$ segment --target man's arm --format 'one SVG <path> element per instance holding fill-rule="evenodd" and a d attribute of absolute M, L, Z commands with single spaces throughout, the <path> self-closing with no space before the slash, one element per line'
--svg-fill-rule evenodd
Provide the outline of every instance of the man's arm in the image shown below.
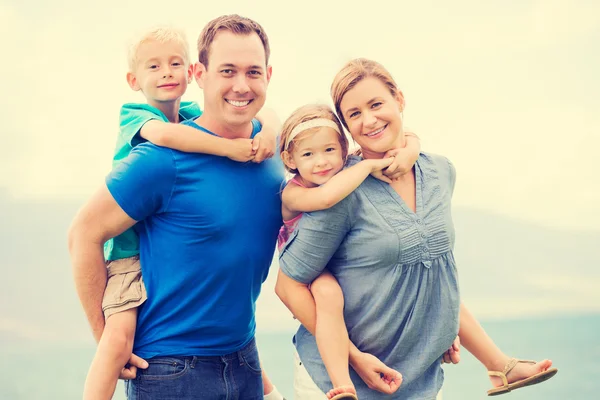
<path fill-rule="evenodd" d="M 76 289 L 96 341 L 100 340 L 104 327 L 104 317 L 102 309 L 102 301 L 107 279 L 103 251 L 103 245 L 105 241 L 121 233 L 137 222 L 132 219 L 121 209 L 104 184 L 83 207 L 74 218 L 68 233 L 68 243 Z"/>
<path fill-rule="evenodd" d="M 235 161 L 244 162 L 253 160 L 255 156 L 255 152 L 252 139 L 227 139 L 212 135 L 197 129 L 184 125 L 164 122 L 157 119 L 153 119 L 146 122 L 139 131 L 141 137 L 159 146 L 166 147 L 185 152 L 191 152 L 209 154 L 226 157 Z"/>

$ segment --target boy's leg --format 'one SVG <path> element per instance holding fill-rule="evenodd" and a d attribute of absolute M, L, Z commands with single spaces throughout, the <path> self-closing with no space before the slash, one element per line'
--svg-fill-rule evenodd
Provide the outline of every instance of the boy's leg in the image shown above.
<path fill-rule="evenodd" d="M 108 318 L 94 358 L 91 365 L 84 387 L 84 400 L 109 400 L 112 398 L 118 379 L 122 369 L 128 361 L 132 352 L 135 333 L 137 313 L 137 308 L 134 308 L 114 314 Z"/>
<path fill-rule="evenodd" d="M 315 300 L 317 317 L 315 337 L 320 354 L 334 388 L 328 395 L 333 395 L 345 392 L 356 393 L 349 372 L 349 338 L 343 315 L 344 303 L 343 293 L 336 279 L 329 272 L 325 271 L 311 284 L 310 289 Z"/>
<path fill-rule="evenodd" d="M 487 334 L 465 305 L 461 303 L 459 336 L 462 345 L 482 363 L 486 367 L 488 371 L 502 371 L 510 358 L 500 350 L 491 338 Z M 553 363 L 549 360 L 544 360 L 534 364 L 519 363 L 507 376 L 508 382 L 510 383 L 524 379 L 546 370 L 550 368 Z M 502 382 L 501 377 L 491 376 L 490 379 L 494 386 L 501 386 Z"/>
<path fill-rule="evenodd" d="M 97 351 L 89 371 L 84 388 L 84 400 L 94 400 L 111 399 L 121 371 L 131 356 L 137 321 L 137 308 L 146 300 L 147 296 L 141 274 L 139 256 L 135 256 L 108 262 L 107 271 L 108 278 L 102 305 L 106 320 L 104 330 L 98 345 Z"/>

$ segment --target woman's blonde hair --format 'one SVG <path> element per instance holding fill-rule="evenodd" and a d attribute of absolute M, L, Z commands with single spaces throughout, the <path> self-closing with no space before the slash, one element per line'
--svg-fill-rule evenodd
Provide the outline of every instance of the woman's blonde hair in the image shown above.
<path fill-rule="evenodd" d="M 357 58 L 349 62 L 337 73 L 331 86 L 331 95 L 335 108 L 337 114 L 344 127 L 348 128 L 344 116 L 340 107 L 344 95 L 353 88 L 361 81 L 369 77 L 373 77 L 378 79 L 389 88 L 392 96 L 396 97 L 399 92 L 397 85 L 389 72 L 378 62 L 363 58 Z"/>
<path fill-rule="evenodd" d="M 294 145 L 299 139 L 298 137 L 294 138 L 286 145 L 291 134 L 295 127 L 302 123 L 319 118 L 324 118 L 333 121 L 338 127 L 340 133 L 339 140 L 342 150 L 342 155 L 345 160 L 348 153 L 349 143 L 341 124 L 334 112 L 329 106 L 321 104 L 309 104 L 301 107 L 295 110 L 284 122 L 280 136 L 280 143 L 279 148 L 281 156 L 285 152 L 291 153 L 294 149 Z M 299 172 L 289 167 L 284 163 L 286 170 L 295 174 Z M 303 132 L 315 132 L 322 127 L 310 128 Z M 300 137 L 305 136 L 301 134 Z"/>

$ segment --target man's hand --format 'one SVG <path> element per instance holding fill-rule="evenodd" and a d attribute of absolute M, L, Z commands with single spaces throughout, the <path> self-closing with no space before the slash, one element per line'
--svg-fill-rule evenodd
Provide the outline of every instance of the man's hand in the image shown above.
<path fill-rule="evenodd" d="M 143 359 L 132 353 L 131 357 L 126 365 L 122 370 L 120 374 L 119 379 L 127 380 L 131 380 L 136 378 L 137 374 L 137 368 L 144 369 L 148 368 L 148 363 Z"/>
<path fill-rule="evenodd" d="M 227 147 L 227 152 L 226 157 L 232 160 L 240 162 L 245 162 L 254 160 L 255 156 L 255 152 L 253 148 L 253 139 L 245 139 L 239 138 L 237 139 L 231 139 Z"/>
<path fill-rule="evenodd" d="M 267 159 L 273 157 L 276 145 L 276 136 L 273 132 L 269 132 L 267 128 L 263 127 L 263 130 L 255 135 L 252 141 L 252 149 L 254 153 L 254 157 L 252 161 L 256 163 L 259 163 Z"/>
<path fill-rule="evenodd" d="M 442 363 L 449 363 L 456 364 L 460 362 L 460 340 L 459 336 L 457 336 L 449 350 L 448 350 L 444 353 Z"/>
<path fill-rule="evenodd" d="M 388 367 L 376 357 L 370 354 L 361 352 L 359 355 L 354 357 L 352 361 L 352 366 L 353 368 L 370 389 L 389 394 L 395 393 L 402 383 L 402 375 L 398 372 Z"/>

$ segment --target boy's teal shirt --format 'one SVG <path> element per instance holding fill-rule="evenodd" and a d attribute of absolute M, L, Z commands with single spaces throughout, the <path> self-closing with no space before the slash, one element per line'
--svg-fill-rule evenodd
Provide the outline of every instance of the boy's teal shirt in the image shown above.
<path fill-rule="evenodd" d="M 169 123 L 169 119 L 158 109 L 150 105 L 141 103 L 127 103 L 122 106 L 120 113 L 120 127 L 113 159 L 112 164 L 113 168 L 129 155 L 134 147 L 139 144 L 145 142 L 145 139 L 141 137 L 140 131 L 144 124 L 151 120 L 157 120 Z M 133 227 L 120 235 L 107 241 L 104 246 L 104 256 L 107 261 L 115 260 L 135 256 L 139 254 L 139 238 Z M 196 119 L 203 113 L 196 102 L 181 102 L 179 112 L 180 122 Z"/>

